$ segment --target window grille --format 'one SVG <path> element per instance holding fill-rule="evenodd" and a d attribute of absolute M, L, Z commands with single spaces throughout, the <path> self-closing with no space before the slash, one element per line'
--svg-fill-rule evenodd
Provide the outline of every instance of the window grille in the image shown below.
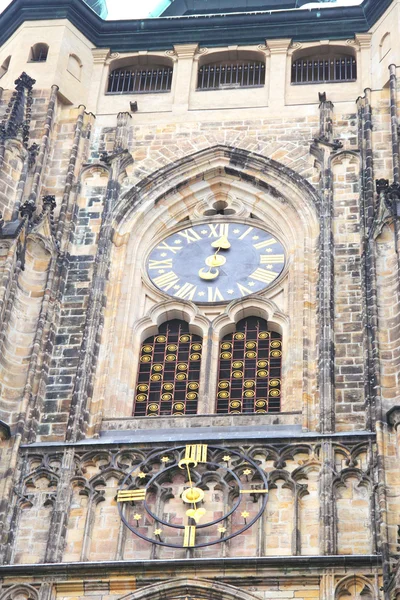
<path fill-rule="evenodd" d="M 356 81 L 357 77 L 357 64 L 355 58 L 351 57 L 343 57 L 341 58 L 332 58 L 324 60 L 299 59 L 293 62 L 292 67 L 292 76 L 291 80 L 292 84 L 302 84 L 324 82 L 347 82 Z"/>
<path fill-rule="evenodd" d="M 107 92 L 115 94 L 128 94 L 151 93 L 156 93 L 169 92 L 171 88 L 173 68 L 167 67 L 155 67 L 146 69 L 132 68 L 124 68 L 116 69 L 110 73 Z"/>
<path fill-rule="evenodd" d="M 256 87 L 265 85 L 265 64 L 260 62 L 247 62 L 249 63 L 234 64 L 203 65 L 198 72 L 198 79 L 197 90 L 212 90 L 228 88 L 247 87 Z"/>
<path fill-rule="evenodd" d="M 276 412 L 280 412 L 282 347 L 282 339 L 279 333 L 268 331 L 267 321 L 261 319 L 250 317 L 239 322 L 235 332 L 224 337 L 220 345 L 218 388 L 217 397 L 217 414 L 244 414 Z"/>
<path fill-rule="evenodd" d="M 158 335 L 146 339 L 141 348 L 138 380 L 133 415 L 138 416 L 151 416 L 196 414 L 197 410 L 202 344 L 202 340 L 199 336 L 190 334 L 187 323 L 177 320 L 173 320 L 161 325 Z"/>

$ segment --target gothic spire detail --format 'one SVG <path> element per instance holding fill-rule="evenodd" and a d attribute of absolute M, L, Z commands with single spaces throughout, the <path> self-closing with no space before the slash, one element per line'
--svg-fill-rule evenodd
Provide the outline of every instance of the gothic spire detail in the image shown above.
<path fill-rule="evenodd" d="M 29 131 L 31 119 L 32 91 L 32 87 L 36 81 L 23 72 L 15 82 L 16 86 L 7 108 L 5 117 L 0 124 L 0 140 L 12 138 L 20 138 L 26 148 L 29 140 Z"/>

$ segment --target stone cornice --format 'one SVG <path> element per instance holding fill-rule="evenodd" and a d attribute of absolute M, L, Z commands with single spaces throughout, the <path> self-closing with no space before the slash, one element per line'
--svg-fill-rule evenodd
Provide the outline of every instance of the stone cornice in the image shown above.
<path fill-rule="evenodd" d="M 98 48 L 110 48 L 112 52 L 129 52 L 141 50 L 172 49 L 173 45 L 196 43 L 213 47 L 235 44 L 259 44 L 266 40 L 288 38 L 298 41 L 312 41 L 324 39 L 343 39 L 354 38 L 355 34 L 366 33 L 395 0 L 365 0 L 360 6 L 355 6 L 305 10 L 262 11 L 257 13 L 246 13 L 189 17 L 177 17 L 122 21 L 104 21 L 99 17 L 81 0 L 14 0 L 0 16 L 0 46 L 4 43 L 23 22 L 41 20 L 67 19 Z"/>
<path fill-rule="evenodd" d="M 95 576 L 102 573 L 110 574 L 114 572 L 122 573 L 127 572 L 132 576 L 151 571 L 161 571 L 164 577 L 168 572 L 183 574 L 186 569 L 192 573 L 194 566 L 197 572 L 215 570 L 219 572 L 223 569 L 226 578 L 230 569 L 233 571 L 244 570 L 247 574 L 256 568 L 258 577 L 262 577 L 262 568 L 268 569 L 267 575 L 271 576 L 270 568 L 276 568 L 283 578 L 282 567 L 283 563 L 287 572 L 291 569 L 306 568 L 308 573 L 312 575 L 324 569 L 334 567 L 341 568 L 379 568 L 382 563 L 382 555 L 320 555 L 318 556 L 287 556 L 204 558 L 156 560 L 134 560 L 87 562 L 1 565 L 0 569 L 0 576 L 13 575 L 33 576 L 37 577 L 48 575 L 60 577 L 64 575 L 70 577 L 84 573 L 86 577 Z"/>

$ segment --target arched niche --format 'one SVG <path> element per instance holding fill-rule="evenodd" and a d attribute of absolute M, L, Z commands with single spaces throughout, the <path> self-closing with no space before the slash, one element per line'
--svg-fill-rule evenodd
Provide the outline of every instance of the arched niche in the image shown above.
<path fill-rule="evenodd" d="M 353 574 L 345 577 L 337 583 L 335 591 L 335 600 L 374 600 L 377 598 L 377 594 L 371 581 L 362 575 L 357 574 Z"/>
<path fill-rule="evenodd" d="M 39 600 L 39 595 L 38 590 L 34 587 L 28 584 L 16 584 L 9 587 L 6 587 L 0 597 L 1 600 Z"/>
<path fill-rule="evenodd" d="M 157 325 L 156 312 L 167 306 L 176 313 L 188 311 L 193 327 L 195 314 L 199 326 L 217 348 L 220 335 L 250 309 L 268 313 L 267 319 L 277 331 L 282 331 L 290 350 L 290 361 L 285 368 L 290 375 L 285 385 L 285 412 L 302 412 L 302 398 L 311 397 L 311 390 L 315 388 L 316 311 L 311 308 L 315 305 L 318 257 L 318 197 L 314 189 L 298 174 L 281 164 L 267 158 L 235 148 L 216 146 L 177 161 L 147 177 L 120 197 L 113 209 L 109 223 L 115 233 L 107 295 L 108 301 L 94 400 L 106 398 L 109 405 L 104 405 L 105 418 L 115 418 L 117 404 L 119 419 L 130 415 L 136 377 L 134 363 L 138 345 Z M 278 281 L 264 292 L 235 304 L 215 306 L 198 306 L 169 297 L 152 286 L 144 269 L 147 253 L 165 236 L 193 223 L 209 223 L 212 218 L 215 223 L 227 219 L 272 230 L 285 246 L 287 258 L 286 269 Z M 210 206 L 210 196 L 221 197 L 221 189 L 225 199 L 240 199 L 240 215 L 199 215 L 198 206 Z M 203 391 L 208 403 L 204 405 L 203 415 L 212 413 L 215 395 L 210 386 Z M 207 365 L 208 381 L 216 381 L 211 362 Z M 237 319 L 225 316 L 238 310 Z M 153 321 L 145 326 L 146 317 Z M 114 355 L 113 363 L 108 359 Z"/>
<path fill-rule="evenodd" d="M 75 54 L 70 54 L 68 58 L 68 63 L 67 68 L 68 72 L 72 75 L 79 81 L 81 81 L 82 67 L 82 62 L 79 57 Z"/>

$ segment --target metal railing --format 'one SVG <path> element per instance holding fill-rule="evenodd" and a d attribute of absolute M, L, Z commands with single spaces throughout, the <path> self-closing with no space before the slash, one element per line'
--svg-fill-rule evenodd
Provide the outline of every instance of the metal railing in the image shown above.
<path fill-rule="evenodd" d="M 162 93 L 163 92 L 169 92 L 171 88 L 173 69 L 168 67 L 156 67 L 147 69 L 129 68 L 123 68 L 112 71 L 109 76 L 107 93 L 118 94 Z"/>
<path fill-rule="evenodd" d="M 349 82 L 357 80 L 357 66 L 356 59 L 352 57 L 345 57 L 343 58 L 334 58 L 323 60 L 319 60 L 299 59 L 293 62 L 292 67 L 292 75 L 291 80 L 292 84 L 302 84 L 324 82 Z"/>
<path fill-rule="evenodd" d="M 205 65 L 200 68 L 198 72 L 198 77 L 197 90 L 212 90 L 228 88 L 251 87 L 263 86 L 265 83 L 265 64 L 258 62 L 247 62 L 249 63 L 235 64 Z"/>

